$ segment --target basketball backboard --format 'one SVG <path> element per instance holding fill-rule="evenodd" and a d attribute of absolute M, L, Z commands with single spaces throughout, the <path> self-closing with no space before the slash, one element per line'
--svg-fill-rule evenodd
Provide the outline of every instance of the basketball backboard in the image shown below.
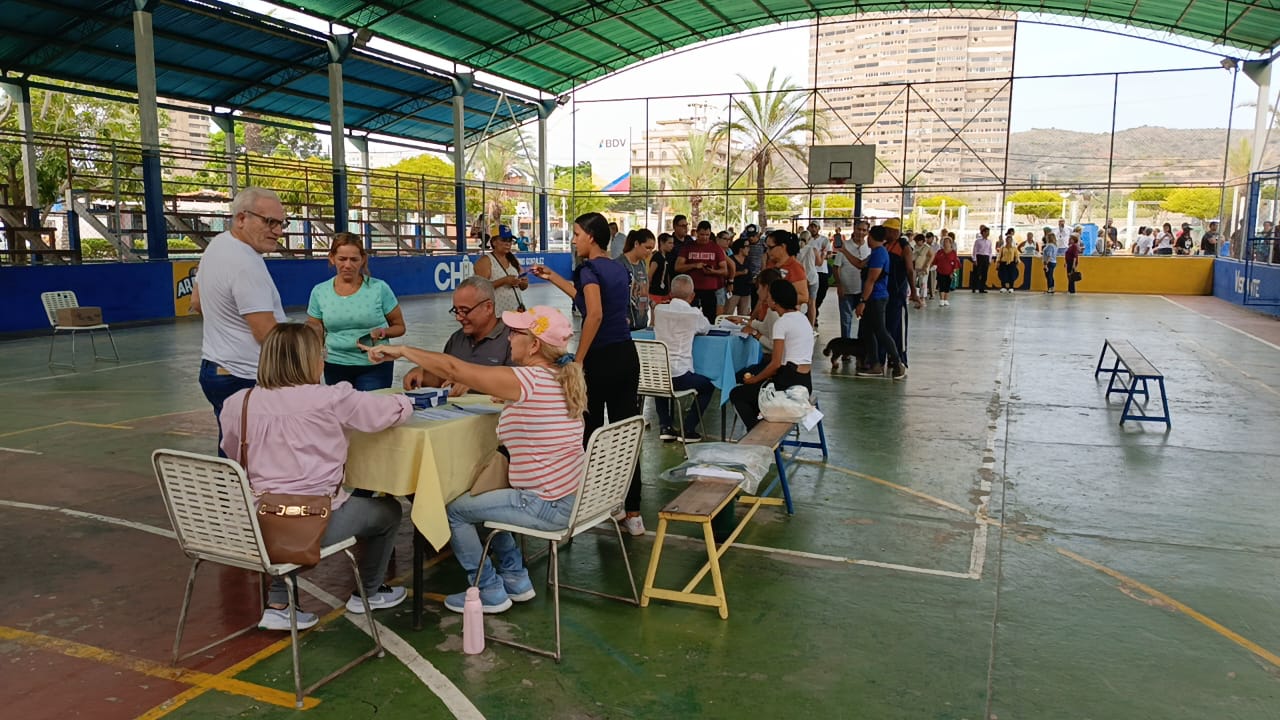
<path fill-rule="evenodd" d="M 873 183 L 875 171 L 875 145 L 816 145 L 809 148 L 808 183 L 813 186 L 825 186 L 835 184 L 866 185 Z"/>

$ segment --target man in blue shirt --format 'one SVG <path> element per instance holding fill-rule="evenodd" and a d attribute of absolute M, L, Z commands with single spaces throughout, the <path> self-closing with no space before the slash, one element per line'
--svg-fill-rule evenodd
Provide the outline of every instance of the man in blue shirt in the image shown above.
<path fill-rule="evenodd" d="M 863 326 L 870 330 L 867 340 L 866 357 L 876 358 L 881 348 L 886 352 L 894 381 L 905 379 L 907 368 L 900 358 L 897 346 L 886 326 L 885 313 L 889 298 L 889 273 L 890 261 L 885 245 L 888 235 L 888 229 L 881 225 L 870 228 L 867 239 L 871 252 L 866 259 L 862 299 L 855 308 L 855 314 L 863 320 Z M 869 369 L 857 371 L 858 376 L 883 377 L 885 366 L 878 365 Z"/>

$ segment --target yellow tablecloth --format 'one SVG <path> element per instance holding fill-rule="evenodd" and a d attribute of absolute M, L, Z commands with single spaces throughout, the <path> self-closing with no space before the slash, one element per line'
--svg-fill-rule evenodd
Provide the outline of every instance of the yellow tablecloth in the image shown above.
<path fill-rule="evenodd" d="M 498 414 L 487 414 L 448 420 L 423 420 L 416 417 L 407 424 L 376 433 L 352 433 L 346 468 L 346 483 L 348 487 L 377 491 L 399 496 L 415 494 L 411 515 L 415 526 L 435 548 L 442 549 L 451 537 L 444 505 L 468 490 L 474 468 L 497 447 L 496 431 Z M 475 401 L 490 402 L 486 397 Z"/>

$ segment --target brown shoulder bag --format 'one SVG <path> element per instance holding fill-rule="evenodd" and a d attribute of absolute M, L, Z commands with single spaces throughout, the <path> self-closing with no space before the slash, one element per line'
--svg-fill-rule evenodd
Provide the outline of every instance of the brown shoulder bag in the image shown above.
<path fill-rule="evenodd" d="M 258 498 L 257 518 L 269 560 L 273 564 L 289 563 L 306 566 L 316 565 L 320 559 L 322 541 L 330 517 L 332 495 L 302 495 L 275 493 L 263 493 Z M 247 452 L 247 417 L 252 387 L 245 395 L 241 418 L 240 463 L 247 476 L 249 471 Z"/>

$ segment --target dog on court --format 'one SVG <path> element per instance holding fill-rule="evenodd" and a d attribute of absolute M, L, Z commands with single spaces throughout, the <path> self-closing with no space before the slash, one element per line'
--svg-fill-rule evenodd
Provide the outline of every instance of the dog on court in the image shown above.
<path fill-rule="evenodd" d="M 865 345 L 862 338 L 837 337 L 830 340 L 823 351 L 823 355 L 831 358 L 833 372 L 837 369 L 842 360 L 847 365 L 852 359 L 861 362 L 865 353 Z"/>

